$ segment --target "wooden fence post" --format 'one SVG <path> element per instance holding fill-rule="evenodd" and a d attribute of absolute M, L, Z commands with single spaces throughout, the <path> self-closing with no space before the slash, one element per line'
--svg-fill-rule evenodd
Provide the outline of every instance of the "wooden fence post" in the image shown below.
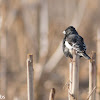
<path fill-rule="evenodd" d="M 27 86 L 28 96 L 28 100 L 33 100 L 34 95 L 33 92 L 33 55 L 29 54 L 27 57 Z"/>
<path fill-rule="evenodd" d="M 55 94 L 55 88 L 52 88 L 50 92 L 49 99 L 50 100 L 54 100 Z"/>
<path fill-rule="evenodd" d="M 97 93 L 96 94 L 97 100 L 100 100 L 100 29 L 98 29 L 97 32 L 97 92 L 96 90 Z"/>
<path fill-rule="evenodd" d="M 78 53 L 77 55 L 75 49 L 73 52 L 73 72 L 72 85 L 72 94 L 74 95 L 75 99 L 76 100 L 78 100 L 79 92 L 79 58 Z"/>
<path fill-rule="evenodd" d="M 71 92 L 72 88 L 72 81 L 73 71 L 72 73 L 73 69 L 72 70 L 73 66 L 73 62 L 71 61 L 69 65 L 69 81 L 68 92 L 68 96 L 69 100 L 71 100 L 72 96 L 70 95 L 72 91 Z"/>
<path fill-rule="evenodd" d="M 73 50 L 73 60 L 70 64 L 70 80 L 69 93 L 69 100 L 78 100 L 79 96 L 79 57 L 75 50 Z"/>
<path fill-rule="evenodd" d="M 89 61 L 89 95 L 88 99 L 91 100 L 96 100 L 96 54 L 97 53 L 93 52 L 92 51 L 91 58 Z"/>

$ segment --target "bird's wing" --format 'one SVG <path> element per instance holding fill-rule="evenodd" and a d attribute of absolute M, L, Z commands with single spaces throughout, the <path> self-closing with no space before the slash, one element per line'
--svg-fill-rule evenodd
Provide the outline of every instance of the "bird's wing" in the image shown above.
<path fill-rule="evenodd" d="M 86 46 L 82 37 L 78 35 L 70 35 L 70 36 L 66 38 L 66 40 L 73 48 L 74 49 L 78 52 L 82 52 L 86 51 Z"/>
<path fill-rule="evenodd" d="M 68 48 L 66 47 L 64 48 L 63 49 L 64 55 L 67 57 L 73 58 L 72 54 L 70 53 Z"/>

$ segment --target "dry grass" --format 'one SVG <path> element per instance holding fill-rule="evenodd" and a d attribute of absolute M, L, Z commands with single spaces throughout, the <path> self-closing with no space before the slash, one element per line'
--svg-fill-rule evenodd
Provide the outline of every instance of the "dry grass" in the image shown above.
<path fill-rule="evenodd" d="M 0 84 L 2 78 L 7 77 L 3 79 L 7 79 L 6 85 L 7 89 L 5 94 L 7 94 L 7 100 L 12 100 L 15 98 L 21 99 L 23 100 L 27 100 L 26 75 L 26 63 L 27 53 L 31 53 L 35 56 L 33 57 L 35 66 L 34 69 L 37 76 L 35 76 L 35 96 L 38 100 L 44 100 L 48 99 L 49 90 L 53 87 L 56 87 L 57 92 L 56 96 L 57 100 L 58 98 L 64 100 L 67 98 L 67 90 L 63 90 L 62 88 L 64 84 L 68 81 L 68 69 L 68 61 L 69 60 L 64 57 L 61 58 L 54 68 L 50 73 L 46 73 L 43 71 L 42 75 L 40 80 L 38 81 L 37 77 L 39 77 L 41 69 L 43 69 L 45 65 L 54 53 L 59 44 L 62 40 L 63 38 L 62 31 L 71 23 L 74 16 L 74 13 L 79 13 L 79 10 L 83 6 L 79 6 L 79 9 L 78 8 L 77 9 L 80 0 L 48 0 L 48 15 L 49 13 L 48 22 L 48 51 L 45 57 L 40 57 L 40 15 L 41 3 L 37 0 L 5 0 L 1 0 L 0 3 L 0 12 L 1 12 L 0 16 L 2 16 L 3 20 L 0 29 Z M 79 34 L 83 36 L 87 45 L 87 53 L 88 53 L 92 50 L 96 51 L 96 36 L 97 28 L 99 25 L 99 15 L 100 17 L 99 8 L 99 0 L 94 1 L 88 0 L 88 4 L 87 4 L 85 12 L 83 14 L 79 27 L 77 27 Z M 85 74 L 85 78 L 81 73 L 80 81 L 82 88 L 79 90 L 81 91 L 88 88 L 88 76 L 87 72 L 88 66 L 87 61 L 82 58 L 80 62 L 81 67 L 80 68 L 80 72 Z M 2 76 L 3 69 L 1 68 L 6 68 L 6 76 Z M 75 17 L 78 21 L 80 14 L 75 14 L 79 17 Z M 4 95 L 1 92 L 1 88 L 4 88 L 0 86 L 0 94 Z M 2 61 L 6 61 L 3 64 Z M 44 2 L 42 5 L 44 5 L 45 1 Z M 46 22 L 42 23 L 43 24 Z M 84 67 L 85 64 L 85 69 Z"/>

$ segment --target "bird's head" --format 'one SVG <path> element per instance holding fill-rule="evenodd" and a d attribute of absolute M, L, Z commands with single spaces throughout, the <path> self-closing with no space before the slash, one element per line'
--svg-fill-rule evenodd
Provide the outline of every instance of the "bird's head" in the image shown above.
<path fill-rule="evenodd" d="M 77 32 L 73 26 L 69 26 L 64 32 L 63 30 L 63 34 L 67 35 L 72 34 L 79 34 Z"/>

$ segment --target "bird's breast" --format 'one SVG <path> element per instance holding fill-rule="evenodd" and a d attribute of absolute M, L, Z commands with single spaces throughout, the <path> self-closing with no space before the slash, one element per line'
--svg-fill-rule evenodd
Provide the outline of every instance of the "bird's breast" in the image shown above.
<path fill-rule="evenodd" d="M 65 45 L 68 49 L 72 49 L 73 47 L 66 41 L 65 40 Z"/>

